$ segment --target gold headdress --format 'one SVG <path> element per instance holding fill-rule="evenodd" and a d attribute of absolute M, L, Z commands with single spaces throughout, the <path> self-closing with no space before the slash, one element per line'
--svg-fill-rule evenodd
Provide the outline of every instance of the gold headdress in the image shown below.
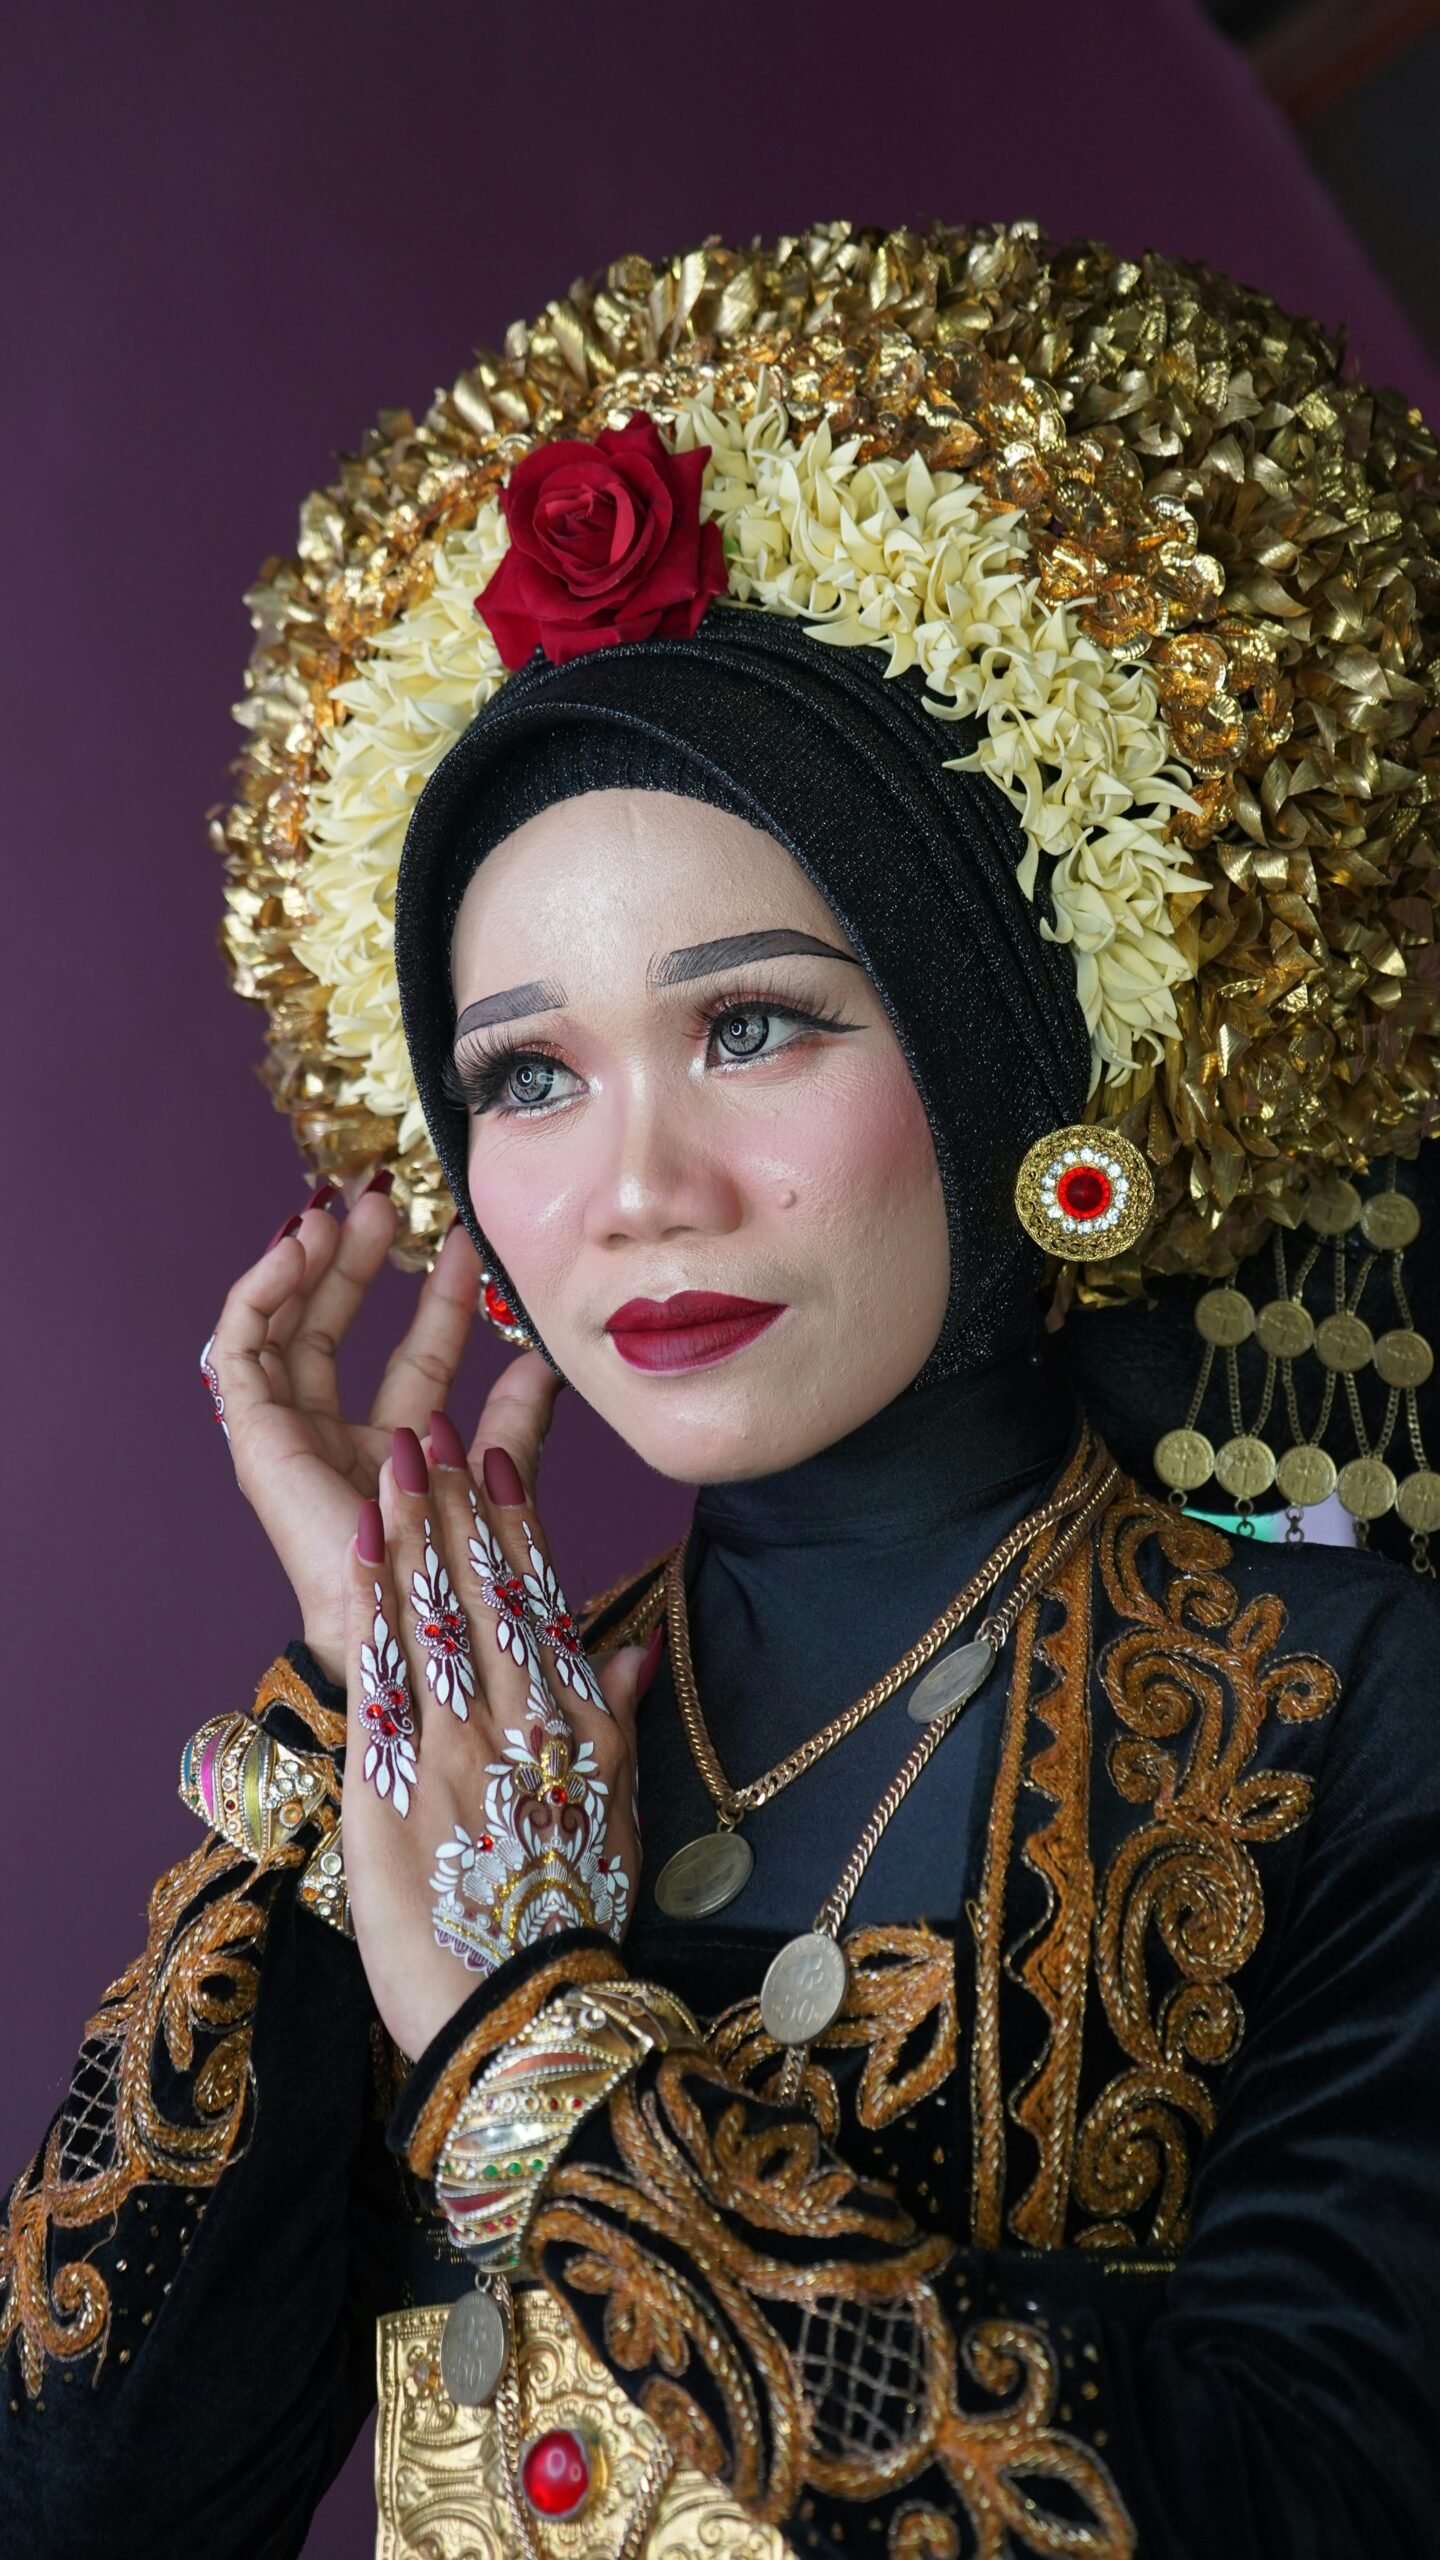
<path fill-rule="evenodd" d="M 1025 224 L 884 234 L 839 223 L 749 250 L 708 243 L 660 266 L 625 258 L 511 332 L 416 423 L 392 411 L 303 513 L 297 556 L 269 562 L 250 600 L 258 634 L 239 717 L 250 732 L 235 803 L 215 827 L 229 876 L 223 941 L 236 987 L 269 1011 L 267 1080 L 315 1173 L 393 1163 L 409 1263 L 430 1260 L 449 1208 L 410 1078 L 392 961 L 393 889 L 408 816 L 431 770 L 507 674 L 475 599 L 506 554 L 501 485 L 538 443 L 593 436 L 645 410 L 678 453 L 708 444 L 701 510 L 722 527 L 731 600 L 799 618 L 825 643 L 884 648 L 894 669 L 919 666 L 938 717 L 979 721 L 973 762 L 1008 793 L 1027 838 L 1019 888 L 1047 889 L 1092 1039 L 1091 1121 L 1136 1143 L 1154 1171 L 1157 1213 L 1121 1284 L 1142 1270 L 1229 1273 L 1274 1223 L 1295 1226 L 1316 1186 L 1417 1145 L 1435 1118 L 1440 972 L 1436 925 L 1440 718 L 1435 441 L 1400 398 L 1343 378 L 1338 344 L 1213 272 L 1158 258 L 1124 262 L 1092 243 L 1058 249 Z"/>

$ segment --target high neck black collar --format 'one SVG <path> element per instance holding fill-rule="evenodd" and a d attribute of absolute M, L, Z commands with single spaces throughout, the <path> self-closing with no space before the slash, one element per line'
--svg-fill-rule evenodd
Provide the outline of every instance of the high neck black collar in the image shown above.
<path fill-rule="evenodd" d="M 981 1371 L 905 1392 L 847 1437 L 790 1469 L 765 1477 L 701 1488 L 695 1511 L 695 1534 L 708 1546 L 742 1556 L 767 1548 L 857 1546 L 875 1552 L 904 1545 L 971 1511 L 983 1509 L 1066 1454 L 1078 1419 L 1070 1389 L 1052 1356 L 1043 1350 L 1014 1355 Z"/>

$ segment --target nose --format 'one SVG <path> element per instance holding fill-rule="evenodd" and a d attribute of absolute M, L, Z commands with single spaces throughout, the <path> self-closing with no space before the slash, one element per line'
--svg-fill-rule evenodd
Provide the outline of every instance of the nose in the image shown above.
<path fill-rule="evenodd" d="M 719 1235 L 733 1232 L 744 1219 L 744 1194 L 737 1170 L 725 1161 L 722 1128 L 697 1126 L 700 1115 L 687 1107 L 689 1097 L 663 1080 L 659 1089 L 647 1082 L 612 1091 L 598 1125 L 591 1121 L 596 1148 L 584 1219 L 586 1240 L 606 1246 L 636 1241 L 655 1242 L 683 1234 Z"/>

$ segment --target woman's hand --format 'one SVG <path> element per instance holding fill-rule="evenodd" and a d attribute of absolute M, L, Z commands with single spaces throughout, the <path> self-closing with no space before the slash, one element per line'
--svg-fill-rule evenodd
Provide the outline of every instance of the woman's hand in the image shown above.
<path fill-rule="evenodd" d="M 223 1414 L 239 1487 L 257 1514 L 295 1593 L 305 1640 L 329 1678 L 345 1678 L 344 1593 L 358 1497 L 373 1496 L 397 1425 L 423 1433 L 431 1410 L 445 1405 L 474 1319 L 480 1267 L 474 1248 L 457 1222 L 420 1289 L 412 1324 L 390 1357 L 367 1421 L 349 1420 L 339 1407 L 336 1352 L 396 1236 L 397 1216 L 383 1175 L 360 1195 L 343 1224 L 326 1212 L 327 1185 L 234 1283 L 201 1360 Z M 533 1470 L 559 1383 L 538 1355 L 528 1354 L 503 1374 L 488 1405 L 473 1447 L 503 1438 Z M 513 1377 L 525 1372 L 517 1406 Z"/>
<path fill-rule="evenodd" d="M 346 1878 L 357 1941 L 381 2018 L 404 2055 L 416 2058 L 484 1975 L 542 1936 L 583 1923 L 622 1938 L 639 1874 L 634 1747 L 635 1702 L 658 1649 L 625 1648 L 595 1676 L 556 1582 L 534 1503 L 506 1447 L 488 1446 L 477 1486 L 454 1428 L 442 1413 L 433 1417 L 429 1466 L 415 1433 L 402 1427 L 380 1475 L 379 1498 L 364 1503 L 344 1574 L 348 1726 L 342 1813 Z M 515 1437 L 535 1446 L 548 1379 L 511 1374 Z"/>

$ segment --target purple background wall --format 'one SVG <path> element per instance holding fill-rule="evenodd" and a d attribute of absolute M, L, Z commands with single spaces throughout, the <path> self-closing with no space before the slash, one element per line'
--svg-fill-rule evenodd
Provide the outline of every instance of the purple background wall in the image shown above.
<path fill-rule="evenodd" d="M 0 1884 L 0 2179 L 19 2169 L 57 2100 L 89 2005 L 139 1942 L 149 1881 L 195 1838 L 173 1792 L 177 1747 L 199 1717 L 241 1699 L 294 1627 L 283 1581 L 233 1484 L 195 1364 L 227 1285 L 304 1193 L 288 1131 L 252 1078 L 261 1026 L 226 990 L 214 941 L 220 889 L 202 818 L 222 792 L 247 629 L 238 599 L 264 554 L 290 545 L 298 501 L 382 404 L 413 404 L 577 273 L 633 248 L 662 254 L 711 230 L 741 238 L 843 213 L 861 221 L 1037 215 L 1051 228 L 1210 258 L 1332 323 L 1347 317 L 1361 363 L 1440 415 L 1440 384 L 1266 101 L 1185 0 L 1034 0 L 1023 18 L 973 5 L 886 15 L 850 0 L 812 7 L 490 9 L 440 0 L 415 13 L 373 0 L 203 9 L 157 0 L 141 10 L 52 2 L 11 33 L 0 154 L 6 187 L 5 612 L 5 1179 L 4 1842 Z M 548 1506 L 571 1587 L 597 1587 L 671 1535 L 684 1504 L 565 1399 L 548 1463 Z M 353 2560 L 371 2545 L 364 2447 L 314 2525 L 308 2551 Z M 348 1367 L 365 1392 L 416 1284 L 387 1272 Z M 468 1429 L 493 1360 L 482 1352 L 456 1404 Z"/>

